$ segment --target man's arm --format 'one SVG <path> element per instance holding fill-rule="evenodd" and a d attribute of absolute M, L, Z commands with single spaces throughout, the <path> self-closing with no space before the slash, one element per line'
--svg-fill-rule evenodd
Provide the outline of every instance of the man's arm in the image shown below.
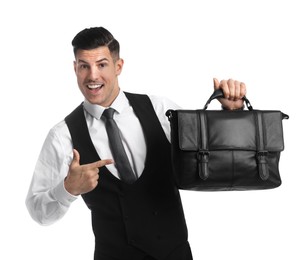
<path fill-rule="evenodd" d="M 73 149 L 69 132 L 64 121 L 50 131 L 44 143 L 37 162 L 32 180 L 26 200 L 26 204 L 29 212 L 34 220 L 43 225 L 51 224 L 63 217 L 68 210 L 72 202 L 76 200 L 77 196 L 92 190 L 98 185 L 98 177 L 99 167 L 113 163 L 113 160 L 100 160 L 90 164 L 80 165 L 80 155 L 77 151 Z"/>
<path fill-rule="evenodd" d="M 69 167 L 70 162 L 72 159 L 72 145 L 68 130 L 63 121 L 51 130 L 46 138 L 37 161 L 31 183 L 26 200 L 26 205 L 29 212 L 33 219 L 42 225 L 52 224 L 64 216 L 72 202 L 77 198 L 66 191 L 64 184 L 64 178 L 66 177 Z"/>

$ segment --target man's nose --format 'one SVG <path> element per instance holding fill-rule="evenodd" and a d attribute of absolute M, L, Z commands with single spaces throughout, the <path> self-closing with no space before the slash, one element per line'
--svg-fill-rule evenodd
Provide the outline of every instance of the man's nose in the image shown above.
<path fill-rule="evenodd" d="M 90 69 L 89 78 L 91 81 L 95 81 L 98 80 L 99 76 L 99 72 L 97 68 L 95 67 L 91 67 Z"/>

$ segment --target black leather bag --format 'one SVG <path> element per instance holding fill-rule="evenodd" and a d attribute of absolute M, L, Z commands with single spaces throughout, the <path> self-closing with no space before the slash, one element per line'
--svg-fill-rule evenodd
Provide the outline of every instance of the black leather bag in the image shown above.
<path fill-rule="evenodd" d="M 278 167 L 280 156 L 280 152 L 284 150 L 284 144 L 282 122 L 283 119 L 289 119 L 288 115 L 276 110 L 268 111 L 254 110 L 248 99 L 244 96 L 244 100 L 248 110 L 237 110 L 233 111 L 221 110 L 206 110 L 212 100 L 223 96 L 222 90 L 219 90 L 214 92 L 207 102 L 203 109 L 197 110 L 168 110 L 166 114 L 169 119 L 171 127 L 171 140 L 173 173 L 176 184 L 180 189 L 202 191 L 245 190 L 255 190 L 276 188 L 281 185 L 281 180 Z"/>

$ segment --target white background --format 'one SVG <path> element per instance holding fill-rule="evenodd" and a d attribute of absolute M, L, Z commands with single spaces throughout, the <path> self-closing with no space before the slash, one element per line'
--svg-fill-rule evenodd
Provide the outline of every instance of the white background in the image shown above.
<path fill-rule="evenodd" d="M 181 191 L 194 259 L 199 260 L 248 260 L 281 259 L 302 260 L 301 242 L 302 228 L 301 200 L 302 196 L 301 147 L 301 71 L 302 51 L 301 30 L 302 18 L 298 0 L 252 0 L 231 1 L 217 0 L 204 1 L 198 0 L 157 0 L 147 1 L 137 0 L 33 1 L 10 0 L 0 2 L 0 46 L 1 100 L 0 155 L 1 193 L 0 234 L 1 240 L 0 259 L 29 259 L 33 260 L 64 259 L 92 259 L 94 242 L 90 222 L 90 214 L 82 200 L 78 199 L 64 218 L 55 224 L 45 227 L 36 224 L 27 212 L 24 202 L 35 164 L 47 131 L 83 100 L 77 86 L 72 65 L 73 55 L 70 43 L 75 34 L 86 27 L 103 26 L 111 31 L 121 44 L 121 55 L 125 61 L 124 70 L 120 78 L 120 86 L 127 91 L 167 96 L 183 107 L 193 109 L 202 107 L 212 91 L 212 78 L 224 79 L 232 78 L 244 81 L 249 89 L 247 95 L 255 109 L 279 109 L 290 115 L 290 119 L 284 122 L 285 150 L 281 155 L 280 168 L 283 183 L 280 188 L 266 191 L 230 192 L 209 193 Z M 213 101 L 212 109 L 220 107 Z"/>

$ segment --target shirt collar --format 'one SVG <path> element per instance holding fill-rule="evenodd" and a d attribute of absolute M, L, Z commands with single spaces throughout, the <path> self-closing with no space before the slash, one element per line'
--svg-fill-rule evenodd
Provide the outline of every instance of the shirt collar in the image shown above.
<path fill-rule="evenodd" d="M 129 102 L 124 92 L 120 90 L 118 95 L 111 105 L 110 107 L 114 109 L 115 109 L 116 112 L 120 114 L 125 108 L 129 106 Z M 92 104 L 87 100 L 85 99 L 83 103 L 84 108 L 89 114 L 97 119 L 100 119 L 105 109 L 109 107 L 104 107 L 96 104 Z"/>

